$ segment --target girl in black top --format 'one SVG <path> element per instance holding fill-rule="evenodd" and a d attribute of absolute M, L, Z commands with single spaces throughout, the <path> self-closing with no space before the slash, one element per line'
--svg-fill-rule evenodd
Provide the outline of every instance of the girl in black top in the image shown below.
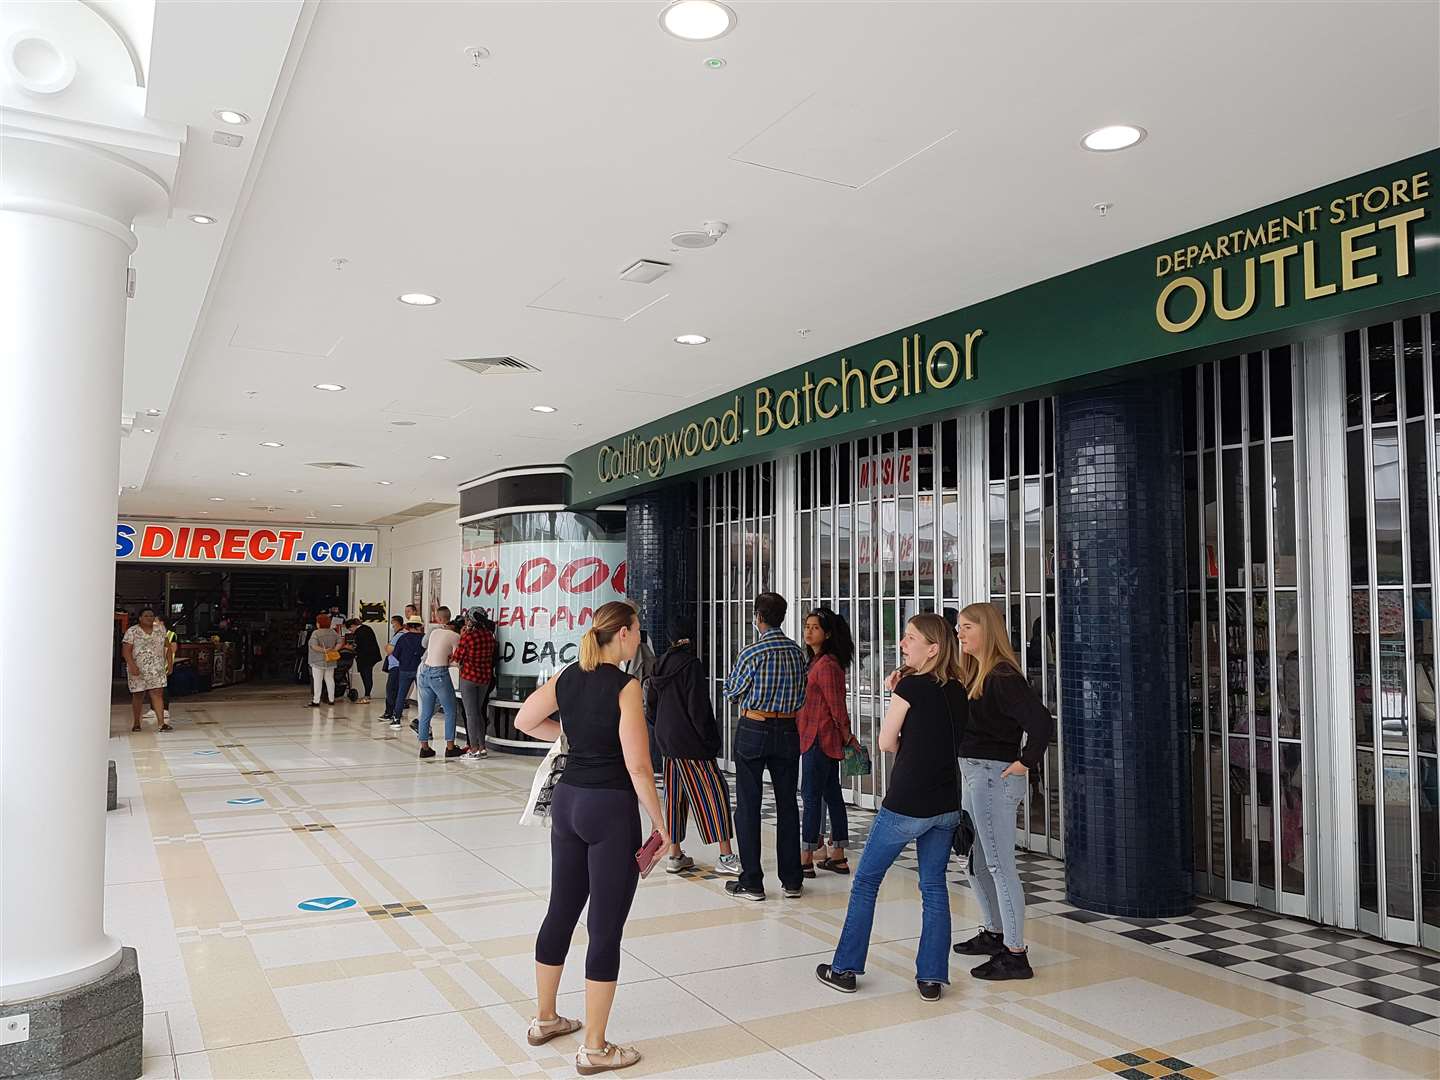
<path fill-rule="evenodd" d="M 844 927 L 832 962 L 816 968 L 819 980 L 843 992 L 855 992 L 857 974 L 863 974 L 879 887 L 892 863 L 913 840 L 917 846 L 922 904 L 922 929 L 917 954 L 917 984 L 923 1001 L 938 1002 L 947 979 L 951 920 L 946 873 L 954 831 L 959 817 L 955 748 L 967 706 L 955 636 L 942 617 L 929 612 L 911 618 L 900 644 L 907 663 L 884 717 L 878 741 L 881 751 L 896 753 L 888 793 L 874 821 L 855 875 Z"/>
<path fill-rule="evenodd" d="M 563 733 L 568 741 L 567 762 L 551 803 L 552 883 L 549 908 L 536 943 L 536 973 L 539 1014 L 530 1025 L 528 1040 L 534 1046 L 581 1029 L 580 1022 L 558 1016 L 555 1002 L 573 932 L 588 899 L 586 981 L 586 1038 L 576 1056 L 576 1069 L 585 1075 L 634 1065 L 641 1057 L 635 1049 L 606 1042 L 606 1027 L 616 991 L 622 932 L 638 882 L 637 851 L 642 844 L 638 804 L 642 804 L 664 844 L 670 843 L 654 784 L 639 683 L 617 665 L 634 657 L 641 637 L 634 607 L 618 601 L 600 607 L 581 641 L 579 661 L 536 690 L 526 700 L 516 718 L 516 727 L 537 738 L 555 740 Z M 558 710 L 560 722 L 550 719 Z"/>
<path fill-rule="evenodd" d="M 966 808 L 977 832 L 969 866 L 973 889 L 984 920 L 978 935 L 955 946 L 957 954 L 991 957 L 971 972 L 972 976 L 993 981 L 1033 977 L 1023 939 L 1025 900 L 1015 861 L 1016 810 L 1023 799 L 1029 770 L 1039 767 L 1053 733 L 1053 719 L 1021 672 L 1000 612 L 990 603 L 977 603 L 962 609 L 957 632 L 962 651 L 961 664 L 967 690 L 967 718 L 960 749 Z"/>

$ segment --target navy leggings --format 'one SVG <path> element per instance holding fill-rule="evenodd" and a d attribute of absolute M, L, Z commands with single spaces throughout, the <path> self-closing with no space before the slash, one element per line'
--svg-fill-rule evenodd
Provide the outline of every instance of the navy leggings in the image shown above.
<path fill-rule="evenodd" d="M 536 942 L 536 962 L 550 966 L 563 966 L 575 927 L 588 898 L 586 980 L 612 983 L 618 978 L 623 930 L 639 880 L 635 855 L 642 842 L 638 801 L 633 790 L 582 788 L 561 783 L 556 787 L 551 806 L 552 884 L 548 910 Z"/>

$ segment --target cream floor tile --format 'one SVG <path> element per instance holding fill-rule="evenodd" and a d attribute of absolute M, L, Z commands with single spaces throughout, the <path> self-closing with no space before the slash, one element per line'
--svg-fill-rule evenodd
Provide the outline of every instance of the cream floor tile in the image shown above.
<path fill-rule="evenodd" d="M 423 901 L 448 897 L 461 897 L 478 894 L 515 891 L 519 886 L 510 878 L 473 854 L 463 852 L 438 855 L 423 854 L 397 858 L 375 860 L 375 868 L 396 881 L 404 892 Z M 396 896 L 376 896 L 383 901 L 394 900 Z"/>
<path fill-rule="evenodd" d="M 465 850 L 425 824 L 406 817 L 403 821 L 372 824 L 347 824 L 340 832 L 345 840 L 371 859 L 399 858 L 418 855 L 459 856 Z"/>
<path fill-rule="evenodd" d="M 656 980 L 618 987 L 607 1035 L 613 1041 L 629 1043 L 685 1034 L 730 1025 L 720 1013 L 691 995 L 677 992 L 675 986 L 667 980 Z M 563 1015 L 584 1017 L 584 997 L 583 993 L 561 994 L 557 1010 Z"/>
<path fill-rule="evenodd" d="M 199 790 L 185 790 L 180 793 L 184 806 L 193 814 L 221 815 L 245 821 L 259 813 L 253 808 L 229 805 L 228 800 L 240 798 L 267 797 L 265 792 L 248 783 L 225 785 L 212 785 Z"/>
<path fill-rule="evenodd" d="M 398 971 L 388 973 L 331 980 L 307 985 L 277 987 L 273 992 L 293 1033 L 301 1035 L 341 1028 L 351 1029 L 377 1023 L 454 1011 L 452 1006 L 420 971 Z"/>
<path fill-rule="evenodd" d="M 362 782 L 378 796 L 395 801 L 407 801 L 426 796 L 439 795 L 457 796 L 473 793 L 478 790 L 473 783 L 461 773 L 447 773 L 444 765 L 437 766 L 433 761 L 418 763 L 409 774 L 362 778 Z M 455 765 L 456 770 L 463 767 Z"/>
<path fill-rule="evenodd" d="M 142 1017 L 142 1055 L 143 1059 L 164 1058 L 168 1063 L 173 1056 L 173 1051 L 167 1015 L 164 1010 L 151 1010 L 147 1003 L 147 1007 Z"/>
<path fill-rule="evenodd" d="M 499 1059 L 463 1016 L 453 1013 L 306 1035 L 297 1040 L 312 1075 L 319 1077 L 356 1078 L 439 1077 L 470 1072 L 499 1064 Z"/>
<path fill-rule="evenodd" d="M 549 849 L 549 831 L 530 825 L 521 825 L 518 820 L 519 810 L 483 814 L 469 814 L 456 818 L 440 819 L 426 818 L 427 825 L 461 846 L 476 851 L 488 851 L 512 846 L 539 845 Z"/>
<path fill-rule="evenodd" d="M 1236 1025 L 1250 1019 L 1240 1013 L 1138 978 L 1120 978 L 1038 996 L 1034 1000 L 1087 1023 L 1119 1034 L 1134 1042 L 1136 1047 L 1154 1046 Z"/>
<path fill-rule="evenodd" d="M 436 796 L 394 801 L 394 805 L 413 817 L 420 818 L 484 815 L 487 821 L 493 816 L 500 821 L 508 815 L 517 821 L 524 805 L 524 796 L 488 794 L 478 789 L 473 795 Z"/>
<path fill-rule="evenodd" d="M 220 879 L 238 918 L 242 920 L 302 914 L 296 909 L 300 901 L 314 897 L 347 896 L 351 894 L 332 871 L 320 866 L 306 866 L 297 868 L 221 875 Z M 322 921 L 326 913 L 310 913 Z"/>
<path fill-rule="evenodd" d="M 142 1069 L 141 1080 L 173 1080 L 176 1076 L 176 1060 L 172 1057 L 166 1056 L 164 1057 L 145 1057 L 142 1063 Z"/>
<path fill-rule="evenodd" d="M 901 977 L 877 965 L 871 964 L 867 974 L 860 979 L 861 990 L 854 996 L 843 996 L 818 981 L 815 974 L 816 965 L 830 962 L 832 951 L 826 950 L 807 955 L 731 968 L 674 976 L 672 981 L 733 1021 L 739 1023 L 829 1007 L 890 993 L 914 992 L 913 980 Z"/>
<path fill-rule="evenodd" d="M 377 800 L 364 805 L 338 806 L 320 806 L 314 813 L 321 815 L 329 822 L 336 825 L 357 824 L 373 824 L 409 820 L 390 803 Z"/>
<path fill-rule="evenodd" d="M 165 1009 L 174 1004 L 188 1004 L 192 999 L 192 991 L 186 966 L 181 958 L 161 960 L 148 957 L 137 949 L 144 999 L 147 1007 Z"/>
<path fill-rule="evenodd" d="M 259 810 L 238 814 L 196 816 L 194 820 L 195 830 L 203 837 L 221 837 L 235 834 L 264 833 L 270 834 L 289 833 L 289 827 L 276 813 L 284 807 L 267 807 Z"/>
<path fill-rule="evenodd" d="M 630 920 L 672 915 L 680 915 L 709 910 L 731 910 L 737 902 L 713 886 L 713 882 L 694 881 L 677 876 L 673 877 L 655 871 L 650 878 L 640 883 L 630 911 Z"/>
<path fill-rule="evenodd" d="M 626 939 L 625 950 L 666 976 L 738 966 L 787 957 L 807 956 L 826 948 L 828 943 L 822 938 L 787 926 L 777 920 L 764 919 L 743 924 L 700 928 L 687 931 Z"/>
<path fill-rule="evenodd" d="M 287 1038 L 241 1045 L 194 1055 L 181 1055 L 176 1058 L 181 1080 L 193 1078 L 208 1080 L 305 1080 L 312 1075 L 305 1063 L 298 1040 Z"/>
<path fill-rule="evenodd" d="M 551 879 L 551 861 L 547 835 L 547 843 L 496 849 L 481 849 L 474 852 L 487 863 L 528 889 L 548 889 Z"/>
<path fill-rule="evenodd" d="M 665 1075 L 673 1080 L 756 1080 L 761 1077 L 770 1080 L 807 1080 L 817 1075 L 777 1050 L 764 1053 L 748 1055 L 730 1060 L 675 1070 L 667 1070 Z"/>
<path fill-rule="evenodd" d="M 400 947 L 377 922 L 368 918 L 362 921 L 353 920 L 341 923 L 319 923 L 293 929 L 267 930 L 262 929 L 252 930 L 248 936 L 257 959 L 263 967 L 270 968 L 400 952 Z"/>
<path fill-rule="evenodd" d="M 435 916 L 463 939 L 469 941 L 482 941 L 500 938 L 532 936 L 537 932 L 548 908 L 547 901 L 531 897 L 504 901 L 474 901 L 463 907 L 437 911 Z"/>
<path fill-rule="evenodd" d="M 521 944 L 522 951 L 511 955 L 491 958 L 489 963 L 524 994 L 527 999 L 534 994 L 535 984 L 534 972 L 535 964 L 533 939 L 526 938 Z M 585 939 L 578 933 L 567 958 L 560 989 L 562 994 L 583 992 L 585 985 Z M 623 947 L 618 984 L 625 985 L 660 980 L 661 974 L 638 959 L 627 949 Z"/>
<path fill-rule="evenodd" d="M 208 1052 L 196 1052 L 178 1055 L 175 1060 L 176 1076 L 181 1080 L 213 1080 L 214 1074 L 211 1069 Z"/>
<path fill-rule="evenodd" d="M 1339 1048 L 1327 1047 L 1284 1057 L 1270 1062 L 1247 1065 L 1237 1074 L 1255 1080 L 1363 1080 L 1385 1080 L 1407 1076 L 1404 1072 L 1391 1068 L 1373 1060 Z M 1440 1060 L 1437 1060 L 1437 1072 L 1440 1072 Z"/>
<path fill-rule="evenodd" d="M 164 1006 L 168 1022 L 172 1044 L 176 1055 L 201 1051 L 206 1047 L 194 1005 L 176 1003 Z"/>
<path fill-rule="evenodd" d="M 288 789 L 303 802 L 317 807 L 353 803 L 373 803 L 383 805 L 394 814 L 394 809 L 388 801 L 379 796 L 366 785 L 350 778 L 339 777 L 333 781 L 300 783 L 288 785 Z"/>
<path fill-rule="evenodd" d="M 216 871 L 223 875 L 228 875 L 314 866 L 331 861 L 300 837 L 287 829 L 285 832 L 243 837 L 214 837 L 206 840 L 205 845 Z"/>

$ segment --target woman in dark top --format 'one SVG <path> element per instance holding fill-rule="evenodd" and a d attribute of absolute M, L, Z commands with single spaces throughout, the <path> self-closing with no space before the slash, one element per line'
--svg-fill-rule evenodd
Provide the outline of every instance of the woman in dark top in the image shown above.
<path fill-rule="evenodd" d="M 635 608 L 618 601 L 600 607 L 580 643 L 580 659 L 527 697 L 516 719 L 516 727 L 535 738 L 553 740 L 564 734 L 569 743 L 566 764 L 551 803 L 552 884 L 548 910 L 536 942 L 536 973 L 539 1014 L 530 1025 L 527 1041 L 536 1046 L 581 1029 L 580 1021 L 559 1017 L 555 1007 L 564 964 L 574 929 L 588 900 L 585 1038 L 576 1056 L 576 1070 L 585 1075 L 626 1067 L 641 1059 L 637 1050 L 606 1042 L 606 1027 L 615 995 L 623 929 L 638 882 L 636 854 L 642 843 L 639 803 L 666 844 L 670 843 L 654 784 L 639 683 L 617 665 L 633 658 L 640 640 Z"/>
<path fill-rule="evenodd" d="M 895 753 L 888 793 L 872 825 L 855 877 L 845 922 L 832 962 L 817 966 L 817 978 L 839 991 L 855 992 L 857 975 L 864 973 L 878 890 L 890 866 L 912 840 L 917 846 L 922 904 L 922 929 L 916 959 L 917 984 L 923 1001 L 938 1001 L 947 982 L 951 920 L 946 871 L 959 812 L 955 749 L 966 706 L 956 638 L 942 617 L 929 612 L 911 618 L 900 644 L 906 666 L 888 706 L 878 741 L 881 750 Z"/>
<path fill-rule="evenodd" d="M 815 867 L 846 876 L 851 872 L 844 851 L 849 841 L 847 816 L 838 770 L 847 745 L 859 745 L 852 732 L 846 702 L 846 673 L 854 654 L 853 640 L 845 618 L 826 606 L 811 611 L 805 620 L 804 641 L 810 657 L 804 703 L 797 716 L 802 758 L 801 778 L 802 812 L 802 871 L 807 878 L 815 878 Z M 828 808 L 831 824 L 831 846 L 819 864 L 813 862 L 814 853 L 821 848 L 822 821 Z"/>
<path fill-rule="evenodd" d="M 953 947 L 958 954 L 991 957 L 970 972 L 977 978 L 995 981 L 1033 977 L 1023 937 L 1025 900 L 1015 861 L 1016 808 L 1024 797 L 1029 770 L 1039 767 L 1053 733 L 1053 718 L 1022 674 L 999 610 L 987 602 L 964 607 L 958 625 L 962 670 L 967 691 L 968 710 L 960 748 L 965 805 L 977 832 L 970 862 L 970 877 L 984 923 L 976 936 Z"/>
<path fill-rule="evenodd" d="M 363 684 L 363 692 L 358 704 L 369 704 L 373 687 L 373 668 L 381 659 L 380 647 L 373 630 L 366 624 L 357 619 L 346 620 L 346 627 L 353 635 L 355 650 L 354 666 Z"/>

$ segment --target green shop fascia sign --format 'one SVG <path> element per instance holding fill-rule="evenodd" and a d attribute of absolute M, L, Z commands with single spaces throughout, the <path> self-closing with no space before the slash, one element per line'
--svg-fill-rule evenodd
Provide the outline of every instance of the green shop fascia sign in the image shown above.
<path fill-rule="evenodd" d="M 1435 307 L 1440 300 L 1439 148 L 1160 243 L 1040 282 L 807 362 L 572 454 L 572 501 L 577 508 L 601 504 L 680 477 L 958 408 L 979 407 L 1317 336 L 1365 317 L 1401 317 Z"/>

